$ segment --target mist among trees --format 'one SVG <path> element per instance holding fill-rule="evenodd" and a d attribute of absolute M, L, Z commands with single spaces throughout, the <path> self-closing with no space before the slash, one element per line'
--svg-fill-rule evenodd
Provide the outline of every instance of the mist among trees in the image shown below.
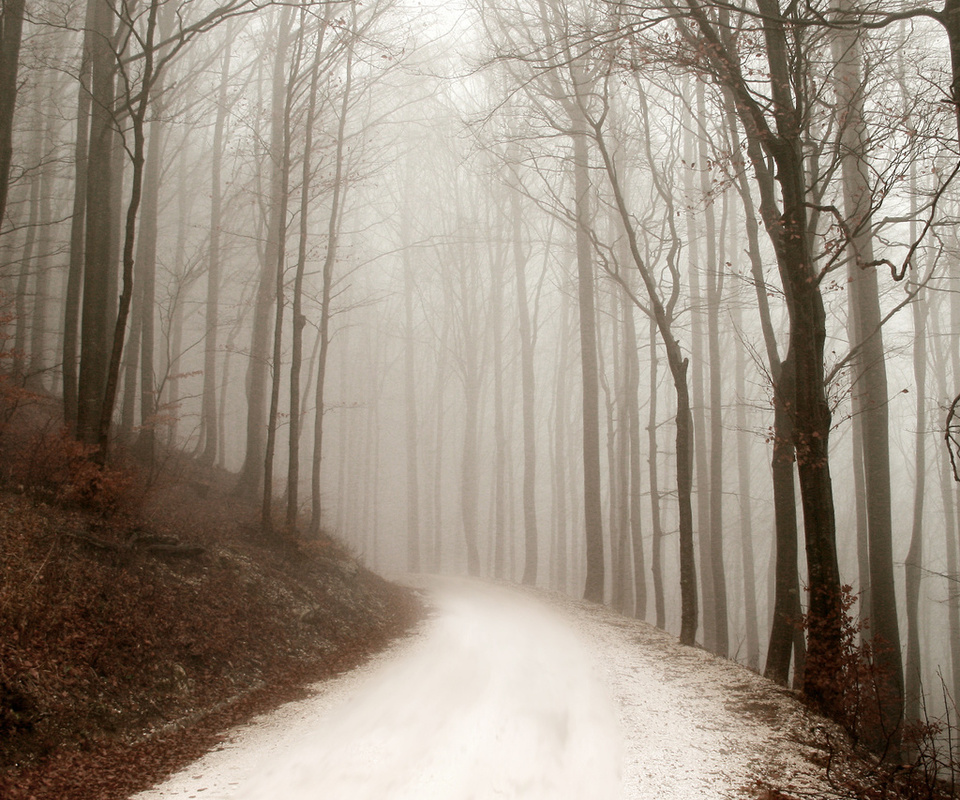
<path fill-rule="evenodd" d="M 333 533 L 378 571 L 460 573 L 539 586 L 606 603 L 799 689 L 828 711 L 847 713 L 838 671 L 857 646 L 871 664 L 883 711 L 867 735 L 879 749 L 897 750 L 904 725 L 940 713 L 960 696 L 960 501 L 954 423 L 960 382 L 960 7 L 913 4 L 556 0 L 408 4 L 387 0 L 280 3 L 256 0 L 4 1 L 0 30 L 0 271 L 2 390 L 9 406 L 46 394 L 62 399 L 63 425 L 98 464 L 133 457 L 150 473 L 176 450 L 235 475 L 237 494 L 262 498 L 261 525 L 275 535 Z"/>

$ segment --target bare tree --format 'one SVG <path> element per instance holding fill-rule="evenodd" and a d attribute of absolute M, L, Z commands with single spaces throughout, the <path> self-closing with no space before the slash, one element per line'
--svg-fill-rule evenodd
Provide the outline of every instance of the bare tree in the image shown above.
<path fill-rule="evenodd" d="M 18 86 L 17 80 L 23 23 L 25 11 L 25 0 L 4 0 L 0 17 L 0 223 L 5 219 L 10 169 L 13 153 L 13 128 Z"/>

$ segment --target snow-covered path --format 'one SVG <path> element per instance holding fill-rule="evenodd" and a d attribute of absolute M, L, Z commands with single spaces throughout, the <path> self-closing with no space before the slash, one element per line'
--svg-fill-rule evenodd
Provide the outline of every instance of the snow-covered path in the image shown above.
<path fill-rule="evenodd" d="M 459 800 L 497 798 L 552 800 L 749 797 L 756 776 L 769 777 L 783 786 L 813 773 L 794 737 L 808 722 L 794 700 L 739 666 L 678 645 L 667 634 L 593 606 L 465 581 L 445 581 L 430 585 L 436 613 L 418 634 L 398 644 L 366 667 L 318 687 L 315 696 L 283 707 L 237 731 L 225 745 L 137 800 L 200 798 L 207 800 Z"/>

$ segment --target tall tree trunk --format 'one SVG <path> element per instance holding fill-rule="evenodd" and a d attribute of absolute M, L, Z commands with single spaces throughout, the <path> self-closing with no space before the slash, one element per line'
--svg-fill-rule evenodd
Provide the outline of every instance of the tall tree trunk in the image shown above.
<path fill-rule="evenodd" d="M 115 62 L 111 44 L 115 17 L 111 0 L 95 0 L 96 4 L 91 40 L 91 90 L 92 102 L 87 181 L 85 246 L 81 327 L 77 433 L 87 443 L 96 443 L 105 390 L 110 332 L 108 316 L 110 273 L 116 270 L 116 263 L 111 262 L 111 241 L 115 219 L 112 213 L 113 195 L 117 190 L 113 159 L 115 128 L 112 112 L 115 96 Z"/>
<path fill-rule="evenodd" d="M 608 311 L 601 317 L 601 321 L 612 315 L 610 351 L 613 355 L 609 378 L 605 363 L 606 346 L 603 340 L 603 328 L 598 325 L 598 371 L 605 409 L 607 480 L 607 497 L 609 556 L 609 602 L 612 607 L 623 613 L 624 598 L 622 545 L 626 532 L 620 525 L 620 515 L 622 491 L 622 476 L 619 471 L 617 440 L 617 383 L 621 374 L 620 360 L 621 350 L 619 339 L 619 322 L 614 310 L 618 307 L 613 292 L 608 291 L 598 299 L 598 305 L 605 299 L 609 300 Z"/>
<path fill-rule="evenodd" d="M 228 93 L 233 36 L 233 26 L 228 19 L 225 30 L 220 80 L 217 96 L 217 108 L 213 136 L 211 160 L 210 228 L 207 270 L 207 290 L 205 304 L 203 393 L 201 404 L 201 423 L 203 446 L 199 459 L 200 463 L 210 466 L 216 462 L 220 446 L 217 397 L 217 357 L 219 330 L 219 303 L 221 260 L 222 196 L 222 174 L 225 131 L 228 108 Z"/>
<path fill-rule="evenodd" d="M 332 293 L 339 242 L 339 234 L 344 193 L 343 178 L 345 162 L 345 129 L 351 94 L 353 70 L 353 48 L 348 46 L 335 152 L 334 177 L 327 233 L 327 246 L 322 267 L 321 312 L 319 329 L 320 347 L 317 375 L 314 429 L 314 445 L 311 478 L 311 512 L 310 533 L 315 536 L 319 534 L 321 527 L 322 503 L 320 483 L 323 449 L 324 388 L 330 340 L 330 321 L 332 313 Z"/>
<path fill-rule="evenodd" d="M 282 340 L 284 321 L 286 262 L 292 147 L 292 119 L 304 42 L 304 30 L 300 28 L 284 92 L 281 138 L 279 143 L 278 162 L 273 164 L 276 172 L 274 185 L 278 192 L 275 198 L 279 205 L 275 212 L 277 216 L 277 236 L 273 243 L 275 248 L 272 253 L 268 251 L 268 259 L 273 259 L 274 291 L 275 304 L 274 309 L 273 350 L 271 362 L 270 401 L 267 420 L 261 512 L 261 527 L 268 532 L 273 532 L 273 481 L 279 409 L 279 397 L 283 371 L 282 358 Z M 296 407 L 299 414 L 299 402 Z"/>
<path fill-rule="evenodd" d="M 75 172 L 70 235 L 68 272 L 64 303 L 64 324 L 62 358 L 64 415 L 67 426 L 76 433 L 78 409 L 78 335 L 85 256 L 86 205 L 88 186 L 88 156 L 91 121 L 91 77 L 95 18 L 99 0 L 87 0 L 81 56 L 78 72 L 77 116 L 74 149 L 74 168 Z"/>
<path fill-rule="evenodd" d="M 704 307 L 701 285 L 702 268 L 699 263 L 701 234 L 697 223 L 700 205 L 707 198 L 695 196 L 692 174 L 697 158 L 694 153 L 692 117 L 689 111 L 685 113 L 686 120 L 683 148 L 684 159 L 683 182 L 687 208 L 686 214 L 688 266 L 691 311 L 690 320 L 690 382 L 691 410 L 693 424 L 695 483 L 696 487 L 698 555 L 701 563 L 700 578 L 702 613 L 700 617 L 703 645 L 708 651 L 717 652 L 717 639 L 715 604 L 714 573 L 711 567 L 710 482 L 707 440 L 705 387 L 705 366 L 703 325 Z"/>
<path fill-rule="evenodd" d="M 22 33 L 22 27 L 25 11 L 25 0 L 3 0 L 0 21 L 0 227 L 5 217 L 13 148 L 13 125 L 18 87 L 17 80 Z"/>
<path fill-rule="evenodd" d="M 878 287 L 871 230 L 872 198 L 865 152 L 867 145 L 863 108 L 864 83 L 861 74 L 860 34 L 851 28 L 835 31 L 832 43 L 836 66 L 835 87 L 841 120 L 841 160 L 844 209 L 851 238 L 847 243 L 850 261 L 848 286 L 857 308 L 857 340 L 851 344 L 860 349 L 855 361 L 856 379 L 854 383 L 858 398 L 862 423 L 865 490 L 868 528 L 871 602 L 871 629 L 875 639 L 884 643 L 875 650 L 883 691 L 882 730 L 877 732 L 875 747 L 890 748 L 897 758 L 902 724 L 904 682 L 893 564 L 893 534 L 890 463 L 888 393 Z M 845 0 L 840 5 L 840 14 L 846 13 L 850 7 Z"/>
<path fill-rule="evenodd" d="M 634 588 L 634 604 L 632 612 L 635 617 L 642 620 L 646 618 L 647 594 L 645 558 L 642 531 L 641 446 L 639 381 L 640 377 L 638 344 L 633 306 L 624 292 L 619 292 L 624 329 L 623 338 L 625 365 L 624 402 L 626 409 L 628 432 L 628 484 L 626 488 L 629 505 L 629 526 L 631 546 L 633 557 L 632 572 Z"/>
<path fill-rule="evenodd" d="M 664 536 L 660 503 L 661 498 L 659 487 L 657 417 L 659 382 L 658 374 L 659 366 L 656 319 L 650 318 L 650 367 L 648 432 L 648 462 L 651 504 L 652 550 L 651 557 L 655 607 L 655 625 L 661 629 L 666 630 L 666 617 L 664 593 L 662 545 Z"/>
<path fill-rule="evenodd" d="M 914 331 L 913 360 L 915 391 L 916 432 L 914 437 L 915 455 L 915 470 L 912 527 L 910 545 L 905 561 L 905 592 L 907 627 L 907 644 L 905 669 L 904 722 L 908 725 L 921 721 L 921 699 L 922 688 L 921 673 L 919 601 L 923 570 L 923 518 L 926 481 L 926 405 L 927 401 L 926 386 L 927 357 L 926 352 L 926 322 L 927 306 L 925 297 L 920 292 L 912 301 Z M 912 241 L 917 240 L 912 233 Z"/>
<path fill-rule="evenodd" d="M 161 3 L 157 0 L 151 0 L 147 12 L 146 28 L 143 37 L 143 62 L 141 67 L 139 92 L 130 101 L 130 127 L 132 134 L 130 157 L 132 167 L 130 195 L 125 217 L 121 255 L 122 275 L 104 391 L 97 432 L 98 457 L 102 461 L 107 460 L 113 415 L 119 381 L 126 327 L 132 299 L 134 279 L 134 252 L 138 220 L 143 192 L 145 157 L 145 122 L 152 90 L 157 90 L 160 76 L 155 71 L 155 60 L 157 53 L 155 42 L 161 22 Z M 115 142 L 118 176 L 122 171 L 121 166 L 125 147 L 120 148 L 120 140 L 117 136 Z M 172 6 L 165 6 L 163 16 L 168 26 L 172 21 Z M 119 208 L 119 191 L 113 198 Z"/>
<path fill-rule="evenodd" d="M 246 379 L 247 408 L 245 457 L 235 492 L 242 495 L 256 494 L 262 485 L 265 461 L 265 424 L 267 417 L 267 382 L 270 357 L 270 311 L 275 301 L 276 261 L 279 240 L 284 222 L 279 215 L 281 200 L 280 171 L 278 167 L 281 156 L 284 121 L 286 59 L 289 42 L 292 11 L 288 5 L 279 10 L 271 86 L 271 102 L 270 157 L 261 160 L 274 165 L 270 171 L 266 245 L 261 255 L 262 259 L 255 302 Z"/>
<path fill-rule="evenodd" d="M 498 579 L 505 578 L 505 566 L 507 503 L 507 438 L 504 400 L 503 371 L 504 367 L 503 350 L 504 330 L 503 332 L 505 267 L 508 246 L 502 216 L 498 216 L 496 226 L 496 243 L 490 243 L 491 279 L 489 321 L 493 343 L 493 413 L 494 455 L 492 491 L 493 510 L 493 544 L 490 554 L 492 560 L 491 573 Z"/>
<path fill-rule="evenodd" d="M 415 280 L 413 262 L 407 232 L 408 218 L 404 218 L 401 223 L 403 275 L 404 285 L 404 400 L 405 422 L 406 475 L 407 569 L 413 573 L 421 570 L 420 523 L 418 425 L 416 398 L 416 335 L 414 321 L 414 300 Z"/>
<path fill-rule="evenodd" d="M 28 366 L 28 386 L 42 391 L 46 384 L 45 378 L 49 367 L 47 347 L 50 294 L 50 278 L 52 242 L 52 226 L 51 197 L 56 189 L 52 165 L 44 154 L 44 161 L 39 178 L 40 188 L 38 215 L 39 226 L 32 312 L 30 355 Z M 42 151 L 45 155 L 50 149 L 53 137 L 52 122 L 43 125 L 43 142 Z"/>
<path fill-rule="evenodd" d="M 574 156 L 573 160 L 575 197 L 578 298 L 580 321 L 581 369 L 583 389 L 582 406 L 584 486 L 584 503 L 587 569 L 583 596 L 586 601 L 602 603 L 604 595 L 604 555 L 601 495 L 599 419 L 599 393 L 594 277 L 590 236 L 591 213 L 588 144 L 585 132 L 576 132 L 573 137 Z"/>
<path fill-rule="evenodd" d="M 564 292 L 561 298 L 560 327 L 554 395 L 553 466 L 553 506 L 554 544 L 553 559 L 555 567 L 555 585 L 559 591 L 566 592 L 568 571 L 567 554 L 568 507 L 568 493 L 566 469 L 567 459 L 567 432 L 569 424 L 567 402 L 567 390 L 570 335 L 569 331 L 570 303 L 568 294 Z"/>
<path fill-rule="evenodd" d="M 227 464 L 226 431 L 226 414 L 227 388 L 229 387 L 231 358 L 235 348 L 234 341 L 239 325 L 228 338 L 225 350 L 221 373 L 219 398 L 218 425 L 218 440 L 225 445 L 218 448 L 217 467 L 225 471 Z"/>
<path fill-rule="evenodd" d="M 465 404 L 463 420 L 463 451 L 461 463 L 461 520 L 464 532 L 467 555 L 467 566 L 468 574 L 475 577 L 480 575 L 480 557 L 478 545 L 478 496 L 479 490 L 478 447 L 479 405 L 480 387 L 478 377 L 479 365 L 475 354 L 467 353 L 466 358 L 467 364 L 464 382 Z M 476 343 L 468 340 L 464 345 L 469 349 L 475 349 Z"/>
<path fill-rule="evenodd" d="M 140 428 L 136 443 L 138 454 L 148 464 L 152 464 L 155 457 L 157 413 L 158 406 L 155 373 L 155 330 L 156 276 L 159 200 L 163 124 L 156 116 L 149 125 L 149 143 L 144 179 L 143 204 L 137 252 L 135 284 L 139 284 L 140 301 L 139 306 L 139 319 L 133 323 L 139 327 L 139 339 L 135 342 L 131 339 L 128 351 L 136 346 L 140 346 L 140 405 L 141 413 Z"/>
<path fill-rule="evenodd" d="M 944 508 L 950 507 L 953 519 L 948 519 L 944 530 L 947 573 L 951 582 L 947 597 L 953 683 L 953 697 L 960 697 L 960 593 L 956 590 L 960 581 L 960 560 L 957 555 L 960 542 L 960 488 L 953 484 L 952 500 L 944 503 Z M 948 314 L 935 314 L 930 318 L 939 324 L 939 318 L 948 317 L 951 332 L 960 330 L 960 297 L 951 291 L 948 298 L 949 308 Z M 955 385 L 960 379 L 960 338 L 951 335 L 946 341 L 951 372 Z M 938 381 L 942 378 L 944 383 L 937 387 L 945 405 L 948 397 L 945 384 L 947 356 L 939 357 L 940 369 L 936 370 Z M 954 261 L 951 265 L 951 276 L 955 282 L 960 272 L 960 263 Z M 936 345 L 943 338 L 935 333 L 931 338 Z M 949 462 L 943 466 L 949 474 L 951 468 Z"/>
<path fill-rule="evenodd" d="M 743 574 L 744 608 L 746 636 L 746 664 L 752 670 L 759 671 L 760 665 L 758 616 L 751 485 L 750 433 L 747 428 L 746 371 L 746 359 L 743 347 L 738 347 L 736 351 L 734 372 L 735 393 L 738 401 L 736 407 L 736 435 L 741 559 Z M 738 298 L 732 305 L 732 320 L 735 330 L 743 331 L 741 306 Z"/>
<path fill-rule="evenodd" d="M 167 446 L 172 449 L 179 447 L 179 430 L 181 395 L 180 362 L 183 352 L 184 304 L 180 296 L 175 301 L 175 305 L 171 310 L 169 324 L 168 359 L 162 374 L 166 376 L 163 382 L 166 386 L 166 398 L 163 405 L 170 418 L 166 435 Z M 178 258 L 178 264 L 183 264 Z"/>
<path fill-rule="evenodd" d="M 527 585 L 535 585 L 537 581 L 539 540 L 536 507 L 536 450 L 534 361 L 535 337 L 530 312 L 526 278 L 527 255 L 523 246 L 522 213 L 519 188 L 511 192 L 512 242 L 514 259 L 519 333 L 520 339 L 523 445 L 524 459 L 523 488 L 524 550 L 525 559 L 522 582 Z"/>
<path fill-rule="evenodd" d="M 765 677 L 785 685 L 789 679 L 791 660 L 795 655 L 795 676 L 802 677 L 805 648 L 803 633 L 798 625 L 801 614 L 800 586 L 798 570 L 798 527 L 796 493 L 794 473 L 795 455 L 791 409 L 794 403 L 795 383 L 792 362 L 782 362 L 772 322 L 759 239 L 757 216 L 745 169 L 741 163 L 738 170 L 736 187 L 743 206 L 747 248 L 761 329 L 773 386 L 774 419 L 771 464 L 774 505 L 774 543 L 773 598 L 770 633 L 764 670 Z M 724 91 L 727 124 L 732 140 L 739 143 L 740 137 L 735 99 L 731 90 Z"/>
<path fill-rule="evenodd" d="M 31 167 L 37 171 L 37 175 L 30 181 L 27 197 L 27 220 L 19 268 L 15 301 L 15 329 L 12 371 L 15 380 L 19 383 L 24 383 L 27 377 L 26 371 L 29 332 L 35 322 L 27 312 L 28 298 L 31 287 L 30 277 L 36 273 L 34 261 L 38 235 L 40 228 L 40 204 L 44 156 L 44 142 L 38 131 L 43 130 L 43 102 L 38 102 L 35 106 L 31 124 L 37 133 L 33 137 L 27 158 Z"/>
<path fill-rule="evenodd" d="M 616 167 L 605 142 L 600 123 L 593 122 L 594 137 L 603 160 L 604 167 L 627 238 L 631 256 L 643 282 L 651 311 L 664 346 L 676 394 L 676 460 L 679 525 L 680 588 L 681 592 L 681 619 L 680 642 L 686 645 L 695 645 L 698 620 L 697 580 L 693 531 L 692 492 L 694 435 L 688 381 L 688 359 L 683 356 L 679 343 L 673 333 L 672 318 L 660 297 L 659 289 L 641 253 L 634 223 L 628 209 Z M 669 217 L 672 226 L 672 208 Z"/>
<path fill-rule="evenodd" d="M 443 486 L 444 466 L 445 423 L 446 419 L 444 402 L 446 383 L 447 360 L 450 332 L 450 322 L 449 315 L 444 315 L 436 358 L 436 377 L 434 387 L 435 423 L 434 438 L 433 479 L 432 495 L 434 525 L 433 536 L 433 569 L 439 573 L 442 569 L 443 543 L 444 526 L 443 522 L 444 498 Z"/>
<path fill-rule="evenodd" d="M 699 146 L 699 158 L 701 169 L 701 190 L 705 203 L 706 263 L 704 273 L 706 285 L 707 339 L 710 369 L 709 389 L 710 397 L 709 541 L 710 555 L 709 566 L 712 576 L 715 653 L 727 658 L 729 651 L 729 638 L 726 581 L 723 546 L 723 413 L 721 375 L 722 371 L 719 321 L 723 282 L 723 242 L 719 241 L 720 253 L 718 258 L 718 234 L 712 197 L 713 189 L 708 172 L 708 157 L 705 140 L 701 136 Z M 697 82 L 697 106 L 701 120 L 707 121 L 703 83 Z M 722 219 L 719 236 L 723 235 L 724 224 Z M 707 563 L 702 570 L 707 572 Z"/>
<path fill-rule="evenodd" d="M 802 116 L 792 95 L 791 46 L 796 40 L 788 37 L 788 22 L 782 15 L 777 0 L 757 0 L 762 22 L 771 97 L 769 109 L 758 106 L 743 76 L 740 58 L 725 28 L 715 25 L 698 0 L 686 0 L 690 23 L 696 30 L 695 45 L 702 46 L 719 81 L 732 93 L 748 140 L 747 148 L 761 194 L 760 213 L 774 247 L 790 319 L 789 359 L 795 370 L 794 434 L 801 493 L 810 594 L 807 666 L 804 676 L 804 693 L 831 712 L 841 700 L 833 679 L 841 658 L 841 588 L 836 546 L 836 525 L 829 460 L 830 409 L 826 394 L 824 363 L 826 316 L 816 269 L 810 250 L 802 137 Z"/>
<path fill-rule="evenodd" d="M 307 258 L 309 225 L 310 195 L 312 184 L 312 151 L 321 58 L 327 26 L 327 16 L 319 22 L 310 71 L 310 81 L 308 93 L 301 175 L 298 248 L 292 302 L 292 342 L 290 375 L 288 468 L 287 491 L 286 526 L 288 530 L 296 530 L 299 510 L 301 406 L 301 383 L 303 340 L 303 332 L 307 321 L 302 309 L 303 284 Z M 306 21 L 306 11 L 301 10 L 301 26 Z"/>
<path fill-rule="evenodd" d="M 337 471 L 337 511 L 335 529 L 345 541 L 350 541 L 350 534 L 353 521 L 351 504 L 356 493 L 352 478 L 353 432 L 348 423 L 348 415 L 344 409 L 337 414 L 337 440 L 339 444 Z M 337 373 L 339 380 L 339 397 L 344 398 L 350 396 L 352 371 L 348 367 L 348 357 L 352 332 L 350 328 L 346 328 L 341 331 L 342 336 Z"/>
<path fill-rule="evenodd" d="M 908 726 L 921 721 L 922 683 L 922 667 L 920 633 L 920 597 L 923 573 L 923 524 L 927 466 L 926 452 L 927 426 L 927 324 L 928 304 L 919 279 L 915 275 L 908 284 L 907 292 L 914 295 L 912 302 L 912 316 L 914 331 L 913 362 L 915 388 L 915 472 L 911 539 L 905 562 L 905 596 L 907 627 L 907 646 L 905 658 L 904 721 Z M 910 166 L 911 211 L 910 240 L 917 241 L 918 184 L 916 164 Z"/>
<path fill-rule="evenodd" d="M 958 536 L 957 501 L 960 497 L 960 492 L 954 492 L 949 455 L 945 448 L 939 448 L 938 480 L 944 516 L 943 535 L 946 569 L 944 592 L 946 597 L 951 677 L 947 687 L 953 697 L 960 697 L 960 595 L 957 591 L 957 585 L 960 581 L 960 566 L 958 562 Z M 940 305 L 945 299 L 934 294 L 931 312 L 928 317 L 931 334 L 932 375 L 935 379 L 937 396 L 942 404 L 948 403 L 947 378 L 948 365 L 955 368 L 960 358 L 955 357 L 953 343 L 945 344 L 942 320 L 950 317 L 950 330 L 954 330 L 953 313 Z M 953 307 L 953 297 L 949 302 Z"/>
<path fill-rule="evenodd" d="M 177 216 L 176 239 L 174 247 L 174 279 L 176 284 L 169 313 L 168 330 L 164 347 L 162 367 L 158 373 L 163 376 L 156 390 L 157 394 L 155 401 L 158 410 L 163 409 L 168 420 L 166 435 L 167 446 L 172 449 L 179 447 L 180 395 L 180 359 L 183 353 L 182 343 L 184 322 L 184 302 L 187 291 L 186 245 L 190 231 L 189 221 L 194 197 L 187 189 L 189 180 L 188 169 L 188 148 L 181 146 L 177 194 Z M 231 339 L 236 336 L 242 323 L 238 320 L 237 327 L 231 334 Z M 149 352 L 156 354 L 152 344 Z M 166 391 L 165 400 L 163 389 L 165 385 Z"/>
<path fill-rule="evenodd" d="M 143 285 L 141 280 L 135 278 L 135 283 L 131 311 L 131 322 L 124 359 L 123 394 L 121 404 L 121 420 L 117 437 L 128 445 L 133 441 L 136 421 L 138 379 L 140 364 L 141 336 L 142 329 Z"/>
<path fill-rule="evenodd" d="M 612 384 L 614 399 L 613 405 L 615 434 L 613 451 L 615 464 L 611 482 L 615 484 L 619 501 L 616 506 L 616 525 L 611 527 L 611 540 L 615 531 L 617 536 L 615 584 L 619 583 L 613 605 L 623 614 L 633 614 L 636 602 L 633 593 L 634 555 L 632 548 L 630 510 L 631 502 L 629 403 L 627 396 L 629 377 L 629 366 L 623 338 L 625 331 L 624 317 L 632 312 L 632 308 L 623 308 L 622 299 L 623 292 L 618 285 L 611 287 L 610 298 L 611 302 L 612 344 L 614 350 Z"/>
<path fill-rule="evenodd" d="M 851 398 L 851 478 L 854 497 L 855 533 L 859 598 L 859 614 L 864 619 L 870 619 L 872 604 L 871 583 L 869 577 L 869 544 L 864 467 L 863 421 L 861 414 L 861 405 L 858 391 L 851 391 Z M 848 337 L 850 342 L 856 342 L 858 329 L 856 304 L 854 300 L 854 294 L 851 290 L 848 294 L 849 303 L 848 324 Z M 859 632 L 861 639 L 869 639 L 872 634 L 868 626 Z"/>

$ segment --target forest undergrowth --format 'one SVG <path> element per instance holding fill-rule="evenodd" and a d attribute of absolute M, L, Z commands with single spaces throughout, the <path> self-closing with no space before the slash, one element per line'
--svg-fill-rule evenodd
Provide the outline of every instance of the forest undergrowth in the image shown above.
<path fill-rule="evenodd" d="M 841 587 L 841 643 L 838 659 L 816 677 L 818 695 L 833 697 L 829 710 L 806 698 L 813 709 L 826 715 L 832 723 L 812 727 L 807 743 L 814 761 L 823 771 L 824 785 L 830 788 L 813 794 L 785 791 L 770 780 L 758 782 L 760 800 L 801 800 L 804 796 L 828 800 L 948 800 L 960 796 L 960 730 L 955 703 L 941 679 L 942 715 L 934 716 L 923 703 L 919 719 L 908 724 L 888 714 L 891 681 L 878 654 L 889 646 L 871 632 L 869 621 L 857 612 L 861 597 L 848 586 Z M 805 615 L 797 624 L 806 631 L 813 622 Z"/>
<path fill-rule="evenodd" d="M 176 453 L 160 451 L 159 465 L 150 469 L 119 452 L 106 469 L 94 465 L 86 448 L 65 434 L 55 412 L 56 403 L 37 395 L 7 392 L 8 404 L 0 413 L 0 796 L 6 799 L 108 800 L 127 797 L 208 750 L 227 727 L 302 694 L 310 683 L 353 667 L 411 627 L 422 611 L 416 596 L 362 568 L 332 537 L 307 540 L 291 534 L 263 535 L 257 520 L 257 505 L 232 493 L 235 477 Z"/>

